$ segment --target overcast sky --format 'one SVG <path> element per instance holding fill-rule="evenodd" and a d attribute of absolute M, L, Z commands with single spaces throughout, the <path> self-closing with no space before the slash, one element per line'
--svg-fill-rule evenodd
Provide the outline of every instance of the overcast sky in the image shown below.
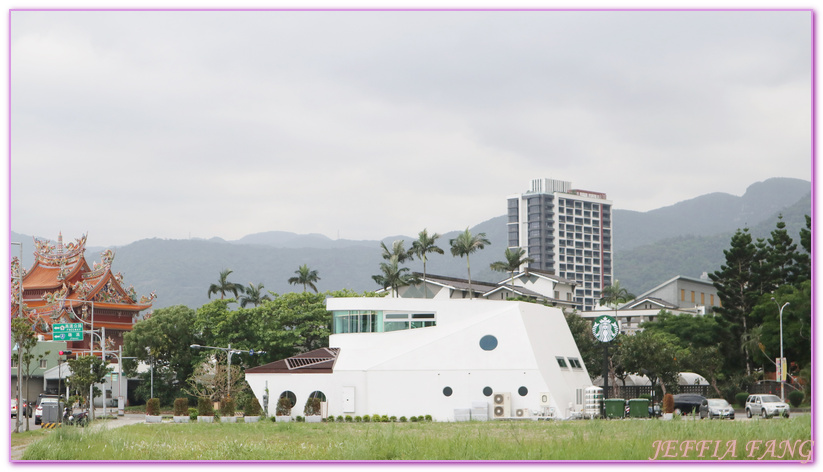
<path fill-rule="evenodd" d="M 272 229 L 352 239 L 376 239 L 400 234 L 415 235 L 424 228 L 441 233 L 471 226 L 506 212 L 506 196 L 526 191 L 532 177 L 572 181 L 573 187 L 606 193 L 618 209 L 646 211 L 715 191 L 740 195 L 753 183 L 773 177 L 811 178 L 811 12 L 633 12 L 351 11 L 255 12 L 15 11 L 11 13 L 11 230 L 54 239 L 61 230 L 67 240 L 88 232 L 91 246 L 124 245 L 143 238 L 235 238 Z"/>

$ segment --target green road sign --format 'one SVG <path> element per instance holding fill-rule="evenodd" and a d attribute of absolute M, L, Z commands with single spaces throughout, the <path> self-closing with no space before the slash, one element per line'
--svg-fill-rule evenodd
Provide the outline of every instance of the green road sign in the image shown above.
<path fill-rule="evenodd" d="M 78 341 L 83 340 L 83 327 L 82 323 L 57 323 L 52 326 L 53 334 L 53 340 L 66 341 Z"/>

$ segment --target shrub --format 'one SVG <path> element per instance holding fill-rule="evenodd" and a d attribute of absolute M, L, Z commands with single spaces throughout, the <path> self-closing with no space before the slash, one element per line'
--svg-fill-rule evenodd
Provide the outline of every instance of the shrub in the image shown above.
<path fill-rule="evenodd" d="M 365 422 L 370 422 L 371 418 L 369 415 L 364 415 L 362 419 L 364 423 Z"/>
<path fill-rule="evenodd" d="M 788 398 L 791 405 L 796 408 L 800 406 L 803 401 L 805 397 L 804 393 L 800 391 L 796 390 L 788 393 Z"/>
<path fill-rule="evenodd" d="M 416 416 L 412 416 L 410 419 L 411 422 L 418 422 L 418 418 Z"/>
<path fill-rule="evenodd" d="M 381 415 L 380 420 L 382 422 L 389 422 L 390 420 L 388 416 L 386 415 Z"/>
<path fill-rule="evenodd" d="M 399 419 L 399 421 L 403 423 L 407 422 L 407 418 L 405 416 L 401 416 Z"/>
<path fill-rule="evenodd" d="M 288 398 L 284 396 L 279 398 L 276 407 L 276 416 L 289 416 L 291 413 L 291 402 Z"/>
<path fill-rule="evenodd" d="M 432 420 L 433 422 L 433 419 L 431 415 L 425 415 L 425 421 L 431 422 Z"/>
<path fill-rule="evenodd" d="M 345 422 L 352 422 L 353 420 L 353 419 L 350 415 L 346 415 L 345 418 Z"/>
<path fill-rule="evenodd" d="M 674 399 L 672 394 L 668 393 L 664 396 L 663 401 L 663 409 L 664 413 L 673 413 L 674 411 Z"/>
<path fill-rule="evenodd" d="M 749 396 L 749 392 L 740 392 L 735 395 L 735 401 L 738 406 L 742 408 L 746 407 L 745 406 L 745 402 Z"/>
<path fill-rule="evenodd" d="M 189 408 L 188 403 L 188 398 L 176 398 L 174 401 L 173 408 L 174 416 L 187 416 Z"/>
<path fill-rule="evenodd" d="M 229 417 L 234 416 L 235 412 L 235 404 L 234 400 L 230 397 L 226 397 L 221 401 L 220 406 L 220 415 L 224 417 Z"/>
<path fill-rule="evenodd" d="M 362 422 L 362 417 L 358 415 L 354 417 L 354 421 L 360 423 L 358 422 Z"/>
<path fill-rule="evenodd" d="M 381 420 L 381 419 L 380 415 L 376 414 L 374 414 L 373 416 L 372 414 L 371 421 L 374 422 L 380 422 Z"/>
<path fill-rule="evenodd" d="M 297 415 L 299 416 L 296 416 L 296 422 L 304 422 L 304 418 L 305 417 Z"/>
<path fill-rule="evenodd" d="M 397 421 L 397 417 L 395 416 L 391 416 L 389 419 L 390 422 L 395 422 Z"/>
<path fill-rule="evenodd" d="M 152 398 L 147 401 L 146 410 L 146 414 L 152 416 L 160 416 L 160 404 L 158 398 Z"/>
<path fill-rule="evenodd" d="M 189 407 L 188 410 L 188 415 L 191 421 L 192 420 L 196 420 L 197 416 L 198 416 L 198 412 L 197 408 L 191 407 Z"/>
<path fill-rule="evenodd" d="M 198 404 L 197 408 L 198 416 L 214 416 L 214 410 L 212 401 L 208 398 L 204 397 L 200 397 L 198 400 Z"/>
<path fill-rule="evenodd" d="M 338 415 L 336 418 L 336 422 L 344 422 L 344 417 L 342 415 Z"/>
<path fill-rule="evenodd" d="M 246 401 L 244 408 L 244 416 L 260 416 L 262 412 L 262 409 L 259 402 L 255 396 Z"/>
<path fill-rule="evenodd" d="M 321 403 L 320 399 L 315 397 L 310 397 L 312 398 L 307 399 L 304 409 L 304 414 L 307 416 L 313 416 L 320 415 L 321 411 Z"/>

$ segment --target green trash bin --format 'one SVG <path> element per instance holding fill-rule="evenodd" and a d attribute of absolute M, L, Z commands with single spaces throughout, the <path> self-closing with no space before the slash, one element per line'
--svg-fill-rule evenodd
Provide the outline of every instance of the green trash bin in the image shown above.
<path fill-rule="evenodd" d="M 629 414 L 631 418 L 649 418 L 649 410 L 648 410 L 650 401 L 648 399 L 639 398 L 635 399 L 629 399 Z"/>
<path fill-rule="evenodd" d="M 623 418 L 625 410 L 625 403 L 624 399 L 620 398 L 616 398 L 614 399 L 605 399 L 605 412 L 607 418 Z"/>

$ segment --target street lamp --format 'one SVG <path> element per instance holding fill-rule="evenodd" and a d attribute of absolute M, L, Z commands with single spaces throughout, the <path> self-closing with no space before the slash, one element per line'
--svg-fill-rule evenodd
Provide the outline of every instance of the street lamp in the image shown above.
<path fill-rule="evenodd" d="M 779 308 L 780 339 L 780 367 L 781 365 L 780 374 L 781 397 L 781 401 L 785 401 L 784 394 L 784 383 L 783 378 L 786 367 L 784 362 L 783 343 L 782 313 L 785 307 L 791 303 L 786 301 L 781 307 L 774 297 L 771 297 L 771 300 L 774 301 Z"/>
<path fill-rule="evenodd" d="M 251 355 L 258 354 L 265 354 L 265 351 L 245 350 L 232 349 L 230 344 L 228 344 L 228 348 L 208 346 L 204 346 L 197 344 L 192 344 L 189 348 L 196 349 L 213 349 L 227 352 L 227 394 L 231 396 L 231 358 L 233 354 L 248 353 Z"/>

